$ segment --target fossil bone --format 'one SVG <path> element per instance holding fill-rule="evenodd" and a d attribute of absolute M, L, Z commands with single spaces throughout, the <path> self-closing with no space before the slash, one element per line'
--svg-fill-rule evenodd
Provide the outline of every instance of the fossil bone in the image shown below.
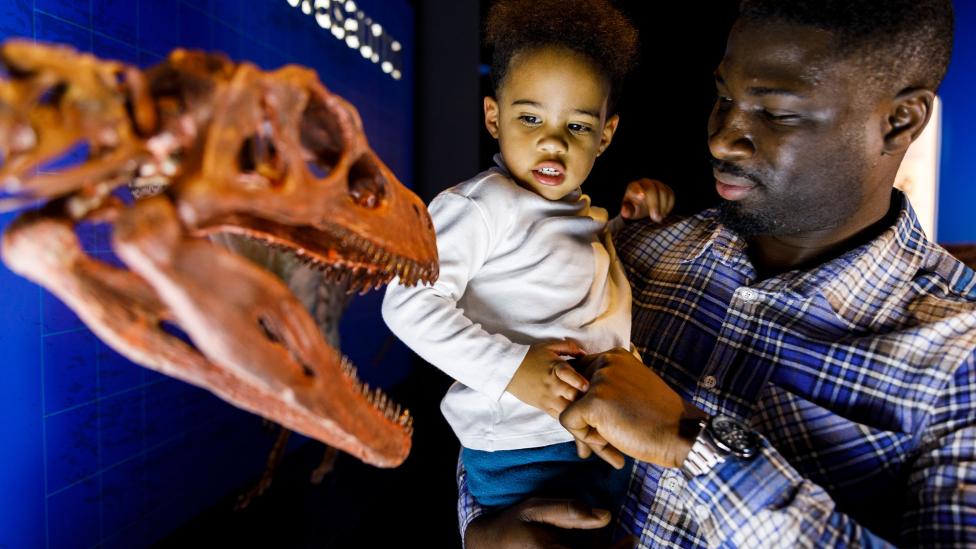
<path fill-rule="evenodd" d="M 275 276 L 208 238 L 231 233 L 293 254 L 311 268 L 359 293 L 382 286 L 397 277 L 402 284 L 432 283 L 438 275 L 432 223 L 421 201 L 404 187 L 369 147 L 356 109 L 322 85 L 313 71 L 293 65 L 269 72 L 213 54 L 176 50 L 163 62 L 145 71 L 54 45 L 11 40 L 0 47 L 0 63 L 7 74 L 0 87 L 0 211 L 41 206 L 19 216 L 4 231 L 2 257 L 8 267 L 59 296 L 104 342 L 136 363 L 209 390 L 225 400 L 383 468 L 401 464 L 409 452 L 413 418 L 384 395 L 357 380 L 354 367 L 326 341 L 300 300 Z M 85 255 L 75 233 L 79 223 L 110 223 L 113 229 L 112 246 L 124 269 Z M 80 149 L 87 157 L 77 165 L 49 174 L 47 163 Z M 174 326 L 187 335 L 192 345 L 173 333 Z"/>

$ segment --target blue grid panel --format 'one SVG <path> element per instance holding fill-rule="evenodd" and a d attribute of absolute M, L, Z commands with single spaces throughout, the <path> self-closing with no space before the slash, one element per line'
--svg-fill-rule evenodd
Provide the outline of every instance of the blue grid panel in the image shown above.
<path fill-rule="evenodd" d="M 0 439 L 6 447 L 0 468 L 0 489 L 6 495 L 0 499 L 0 545 L 11 547 L 43 547 L 45 542 L 45 460 L 42 381 L 44 372 L 42 357 L 41 320 L 41 290 L 30 282 L 14 274 L 0 262 L 0 348 L 3 352 L 0 368 L 3 377 L 0 383 L 0 416 L 8 419 L 0 423 Z M 13 218 L 14 214 L 0 214 L 0 226 L 6 226 Z M 2 9 L 10 9 L 6 4 Z"/>
<path fill-rule="evenodd" d="M 73 485 L 62 491 L 51 495 L 48 502 L 50 519 L 48 546 L 52 548 L 73 548 L 94 547 L 101 538 L 101 523 L 100 519 L 101 499 L 100 478 L 91 478 Z"/>
<path fill-rule="evenodd" d="M 142 396 L 138 390 L 130 390 L 99 400 L 99 428 L 100 464 L 102 468 L 115 465 L 141 453 L 143 444 Z"/>
<path fill-rule="evenodd" d="M 74 331 L 84 328 L 84 324 L 75 314 L 71 309 L 55 296 L 45 291 L 42 298 L 43 306 L 43 328 L 45 334 L 50 334 Z"/>
<path fill-rule="evenodd" d="M 33 36 L 33 23 L 30 8 L 33 0 L 6 0 L 0 4 L 0 36 L 4 39 L 11 37 L 29 37 Z"/>
<path fill-rule="evenodd" d="M 75 25 L 64 19 L 48 13 L 36 12 L 34 16 L 35 38 L 40 41 L 56 42 L 72 46 L 80 51 L 86 52 L 91 50 L 91 30 Z M 64 3 L 71 3 L 69 0 Z"/>
<path fill-rule="evenodd" d="M 82 480 L 95 475 L 98 471 L 98 407 L 95 402 L 46 417 L 48 495 L 56 493 Z"/>
<path fill-rule="evenodd" d="M 133 363 L 99 340 L 96 344 L 96 356 L 98 364 L 99 390 L 99 397 L 117 394 L 123 391 L 136 390 L 144 383 L 144 375 L 145 369 Z"/>
<path fill-rule="evenodd" d="M 96 337 L 86 329 L 52 334 L 44 337 L 46 413 L 51 414 L 93 401 L 97 395 Z"/>
<path fill-rule="evenodd" d="M 34 0 L 35 11 L 54 15 L 59 18 L 81 27 L 89 27 L 91 23 L 91 3 L 83 0 Z"/>
<path fill-rule="evenodd" d="M 972 32 L 976 25 L 976 3 L 965 0 L 954 0 L 956 30 L 951 63 L 939 92 L 943 102 L 943 118 L 938 199 L 937 240 L 944 243 L 976 243 L 976 223 L 973 218 L 971 205 L 976 201 L 976 186 L 972 185 L 976 177 L 976 164 L 972 161 L 976 150 L 976 135 L 972 132 L 971 124 L 976 118 L 976 107 L 972 100 L 976 87 L 973 76 L 976 72 L 976 33 Z"/>
<path fill-rule="evenodd" d="M 106 36 L 127 44 L 135 45 L 137 41 L 138 7 L 140 3 L 130 0 L 91 0 L 92 10 L 92 27 L 98 31 L 96 38 L 100 35 Z"/>
<path fill-rule="evenodd" d="M 0 348 L 4 349 L 4 376 L 0 388 L 0 410 L 15 421 L 4 422 L 0 434 L 16 450 L 0 459 L 0 489 L 19 496 L 0 502 L 0 547 L 144 547 L 163 537 L 196 514 L 258 477 L 277 432 L 264 427 L 258 417 L 231 407 L 213 395 L 135 365 L 98 340 L 59 299 L 0 266 Z M 270 70 L 292 62 L 316 69 L 325 85 L 357 106 L 372 147 L 406 185 L 412 181 L 413 130 L 412 87 L 413 9 L 406 0 L 363 0 L 356 3 L 404 45 L 403 79 L 397 83 L 284 0 L 214 0 L 194 2 L 175 0 L 10 0 L 0 3 L 0 41 L 15 36 L 68 44 L 79 50 L 145 67 L 158 63 L 174 47 L 207 48 Z M 378 293 L 353 302 L 342 325 L 344 351 L 363 366 L 370 384 L 388 387 L 404 377 L 410 366 L 402 344 L 386 345 L 389 335 L 380 318 Z M 111 251 L 108 227 L 85 224 L 77 230 L 83 249 L 97 259 L 120 266 Z M 53 171 L 84 158 L 84 145 L 45 168 Z M 295 449 L 306 439 L 294 434 L 288 448 Z M 0 215 L 0 227 L 5 227 L 14 215 Z"/>
<path fill-rule="evenodd" d="M 148 510 L 144 496 L 146 470 L 145 456 L 140 454 L 107 469 L 102 472 L 102 487 L 101 494 L 102 500 L 103 524 L 106 532 L 117 532 L 134 525 L 140 524 L 140 520 Z"/>

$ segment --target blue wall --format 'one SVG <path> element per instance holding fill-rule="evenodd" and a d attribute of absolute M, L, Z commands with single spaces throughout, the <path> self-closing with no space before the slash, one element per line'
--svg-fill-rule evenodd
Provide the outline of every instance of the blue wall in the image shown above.
<path fill-rule="evenodd" d="M 262 430 L 258 417 L 236 410 L 204 391 L 135 366 L 106 347 L 58 299 L 0 266 L 0 412 L 0 534 L 0 548 L 139 547 L 152 543 L 261 473 L 274 435 Z M 412 180 L 412 91 L 413 11 L 406 0 L 360 0 L 356 3 L 403 44 L 403 80 L 393 80 L 284 0 L 3 0 L 0 4 L 0 39 L 17 36 L 70 44 L 81 50 L 147 67 L 178 46 L 218 50 L 240 60 L 250 60 L 268 69 L 294 62 L 315 68 L 326 86 L 351 101 L 361 113 L 372 146 L 404 182 Z M 389 336 L 378 315 L 379 293 L 356 300 L 342 324 L 344 350 L 360 367 L 360 375 L 373 384 L 391 386 L 408 374 L 408 356 L 401 344 L 385 345 Z M 106 229 L 85 226 L 79 231 L 86 250 L 97 258 L 113 262 Z M 0 215 L 0 227 L 6 226 L 15 215 Z"/>
<path fill-rule="evenodd" d="M 976 101 L 976 31 L 976 3 L 971 0 L 956 0 L 954 4 L 956 17 L 956 27 L 953 57 L 945 80 L 940 91 L 944 106 L 939 190 L 937 238 L 939 242 L 948 243 L 976 242 L 976 136 Z"/>

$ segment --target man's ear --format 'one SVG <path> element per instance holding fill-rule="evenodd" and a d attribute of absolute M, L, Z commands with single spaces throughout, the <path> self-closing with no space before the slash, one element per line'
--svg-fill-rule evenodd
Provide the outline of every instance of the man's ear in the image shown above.
<path fill-rule="evenodd" d="M 605 124 L 602 131 L 601 138 L 597 153 L 598 156 L 603 153 L 605 149 L 609 146 L 616 131 L 619 123 L 619 116 L 615 114 L 608 119 Z"/>
<path fill-rule="evenodd" d="M 486 128 L 493 138 L 498 139 L 499 133 L 499 110 L 497 101 L 493 97 L 487 96 L 484 99 L 484 118 Z"/>
<path fill-rule="evenodd" d="M 885 133 L 882 153 L 894 156 L 902 155 L 917 137 L 921 134 L 931 117 L 934 108 L 935 96 L 933 91 L 926 89 L 906 89 L 898 94 L 893 101 L 885 122 Z"/>

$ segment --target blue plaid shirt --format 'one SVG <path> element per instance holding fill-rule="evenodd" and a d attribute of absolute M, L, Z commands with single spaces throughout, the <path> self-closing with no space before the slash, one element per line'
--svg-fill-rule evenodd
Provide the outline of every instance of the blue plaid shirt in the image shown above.
<path fill-rule="evenodd" d="M 632 223 L 617 238 L 617 248 L 633 287 L 633 337 L 646 363 L 680 394 L 710 414 L 724 414 L 746 421 L 762 436 L 762 453 L 753 461 L 728 460 L 689 482 L 680 471 L 638 461 L 617 526 L 639 537 L 640 547 L 783 546 L 881 546 L 888 540 L 899 545 L 976 546 L 976 276 L 925 236 L 906 198 L 896 191 L 902 206 L 897 222 L 875 240 L 809 271 L 794 271 L 760 281 L 745 253 L 745 241 L 718 223 L 714 209 L 668 226 Z M 467 493 L 463 468 L 459 467 L 459 514 L 462 531 L 481 511 Z"/>

